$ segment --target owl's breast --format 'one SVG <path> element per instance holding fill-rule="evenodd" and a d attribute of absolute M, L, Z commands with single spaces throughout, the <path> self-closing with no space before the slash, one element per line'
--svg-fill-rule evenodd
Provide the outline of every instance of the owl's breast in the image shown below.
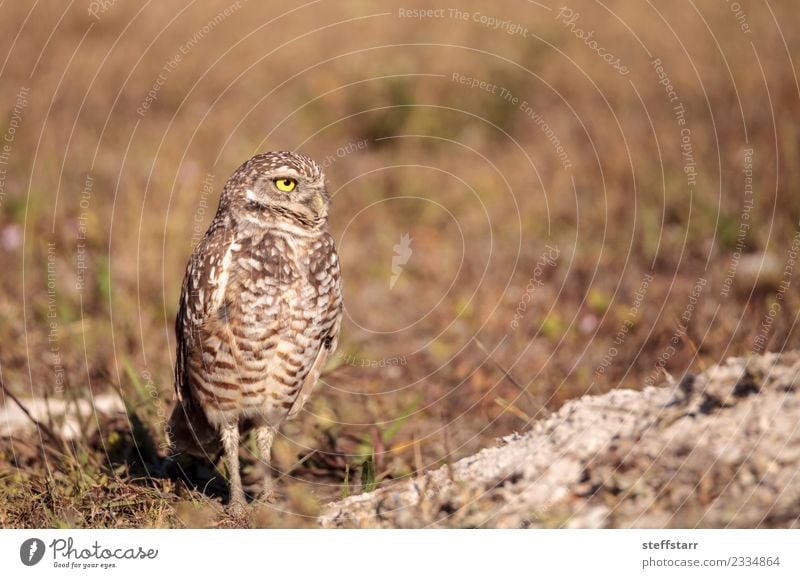
<path fill-rule="evenodd" d="M 228 289 L 231 295 L 240 306 L 243 322 L 250 323 L 278 322 L 281 328 L 291 327 L 294 320 L 294 332 L 303 330 L 296 321 L 311 318 L 305 314 L 320 307 L 320 285 L 315 278 L 315 272 L 310 262 L 308 248 L 304 245 L 285 238 L 274 236 L 257 244 L 244 243 L 233 263 L 236 270 Z"/>
<path fill-rule="evenodd" d="M 224 314 L 219 318 L 230 330 L 232 345 L 239 359 L 235 369 L 244 403 L 252 407 L 274 405 L 288 410 L 322 345 L 325 332 L 329 329 L 321 312 L 328 309 L 330 296 L 318 291 L 323 286 L 316 280 L 308 259 L 300 257 L 294 247 L 274 242 L 264 247 L 255 247 L 248 251 L 240 251 L 231 262 L 232 269 L 226 290 Z"/>

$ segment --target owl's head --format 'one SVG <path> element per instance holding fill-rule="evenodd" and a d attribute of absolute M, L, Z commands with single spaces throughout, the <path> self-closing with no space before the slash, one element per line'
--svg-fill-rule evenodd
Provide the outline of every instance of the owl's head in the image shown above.
<path fill-rule="evenodd" d="M 256 155 L 240 166 L 227 182 L 222 195 L 221 204 L 233 207 L 249 221 L 268 223 L 265 217 L 285 219 L 307 227 L 320 227 L 326 223 L 329 201 L 323 169 L 314 161 L 305 155 L 287 151 L 275 151 Z"/>

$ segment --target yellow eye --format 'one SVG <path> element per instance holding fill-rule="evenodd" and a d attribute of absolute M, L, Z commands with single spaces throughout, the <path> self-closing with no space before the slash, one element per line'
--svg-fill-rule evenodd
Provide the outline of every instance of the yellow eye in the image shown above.
<path fill-rule="evenodd" d="M 274 181 L 276 187 L 281 191 L 286 192 L 290 192 L 294 190 L 297 185 L 297 181 L 293 179 L 289 178 L 279 178 Z"/>

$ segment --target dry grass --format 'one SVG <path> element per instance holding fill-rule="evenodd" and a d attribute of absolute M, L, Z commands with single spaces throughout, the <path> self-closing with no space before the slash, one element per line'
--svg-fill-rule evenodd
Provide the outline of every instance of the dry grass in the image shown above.
<path fill-rule="evenodd" d="M 787 27 L 795 9 L 791 2 L 742 3 L 751 34 L 744 33 L 727 5 L 572 2 L 581 27 L 631 69 L 625 77 L 606 64 L 551 11 L 520 0 L 490 8 L 480 2 L 465 3 L 465 9 L 518 23 L 528 32 L 514 35 L 469 20 L 398 18 L 398 10 L 417 3 L 320 2 L 298 9 L 290 2 L 246 2 L 203 34 L 203 27 L 231 2 L 116 4 L 93 19 L 84 1 L 66 10 L 60 2 L 4 3 L 0 9 L 0 105 L 7 135 L 21 87 L 29 89 L 13 141 L 0 196 L 0 372 L 5 385 L 19 396 L 88 397 L 91 392 L 117 390 L 131 407 L 128 418 L 103 421 L 95 434 L 64 447 L 37 440 L 0 441 L 0 524 L 4 526 L 225 526 L 213 491 L 208 498 L 164 470 L 163 421 L 171 403 L 174 317 L 184 265 L 196 238 L 212 217 L 219 189 L 236 166 L 257 151 L 295 147 L 325 162 L 334 195 L 332 223 L 344 270 L 346 314 L 340 350 L 306 412 L 286 426 L 274 450 L 284 498 L 251 520 L 254 525 L 310 525 L 322 502 L 465 456 L 581 395 L 663 379 L 655 364 L 663 354 L 671 375 L 755 350 L 763 319 L 772 319 L 764 349 L 798 347 L 796 280 L 783 277 L 800 215 L 800 111 L 794 61 L 800 52 L 799 38 Z M 688 187 L 679 125 L 650 60 L 659 57 L 685 109 L 698 178 Z M 408 232 L 412 255 L 391 290 L 393 247 Z M 524 100 L 542 116 L 569 156 L 568 170 L 542 128 L 519 107 Z M 746 210 L 743 149 L 753 147 L 753 206 Z M 453 81 L 454 72 L 499 86 L 495 94 Z M 161 73 L 164 80 L 148 110 L 137 113 Z M 699 278 L 706 282 L 694 304 L 691 296 Z M 789 279 L 793 288 L 781 294 L 779 282 Z M 740 223 L 750 225 L 738 248 Z M 652 277 L 638 306 L 636 292 Z M 684 331 L 681 317 L 693 307 Z M 505 100 L 501 87 L 520 101 Z"/>

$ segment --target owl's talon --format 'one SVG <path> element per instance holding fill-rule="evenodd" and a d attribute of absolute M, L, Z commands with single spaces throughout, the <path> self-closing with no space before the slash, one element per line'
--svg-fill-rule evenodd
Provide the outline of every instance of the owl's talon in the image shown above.
<path fill-rule="evenodd" d="M 245 515 L 247 510 L 246 505 L 243 501 L 236 500 L 229 503 L 228 506 L 228 511 L 232 517 L 237 518 L 243 518 Z"/>
<path fill-rule="evenodd" d="M 278 496 L 269 480 L 268 479 L 265 486 L 259 494 L 257 498 L 257 502 L 262 503 L 268 503 L 273 504 L 277 502 Z"/>
<path fill-rule="evenodd" d="M 269 492 L 260 494 L 257 499 L 258 503 L 263 504 L 273 504 L 277 502 L 277 495 L 273 492 Z"/>

